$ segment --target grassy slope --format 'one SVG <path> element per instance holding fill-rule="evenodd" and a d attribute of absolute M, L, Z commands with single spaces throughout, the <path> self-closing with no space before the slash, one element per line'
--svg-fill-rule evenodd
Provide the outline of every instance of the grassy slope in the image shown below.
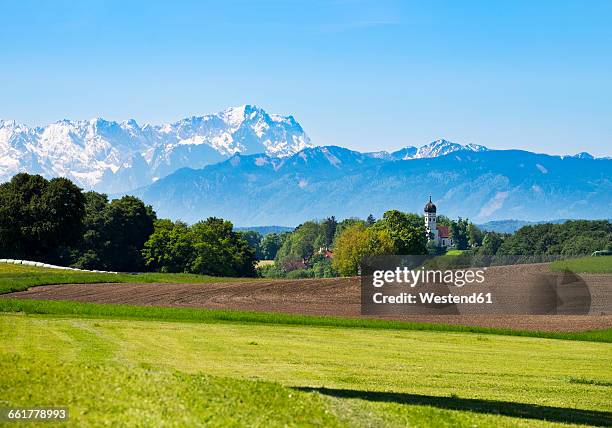
<path fill-rule="evenodd" d="M 39 268 L 20 265 L 0 264 L 0 294 L 24 290 L 32 286 L 51 284 L 73 283 L 128 282 L 167 283 L 206 283 L 238 280 L 235 278 L 226 278 L 187 274 L 174 274 L 148 273 L 136 275 L 124 274 L 107 274 L 67 271 Z M 606 273 L 612 273 L 612 256 L 608 257 L 589 257 L 560 261 L 552 263 L 551 268 L 558 271 L 568 269 L 575 272 Z M 252 278 L 239 278 L 240 281 L 257 280 Z"/>
<path fill-rule="evenodd" d="M 451 250 L 448 250 L 446 253 L 446 255 L 450 255 L 455 256 L 463 254 L 466 251 L 464 250 L 460 250 L 455 249 Z"/>
<path fill-rule="evenodd" d="M 275 264 L 275 261 L 273 260 L 259 260 L 257 263 L 256 267 L 259 268 L 266 266 L 270 266 Z"/>
<path fill-rule="evenodd" d="M 114 317 L 138 319 L 174 320 L 183 321 L 221 321 L 333 326 L 422 330 L 456 331 L 579 340 L 612 342 L 612 329 L 570 333 L 537 332 L 506 329 L 418 323 L 361 319 L 351 319 L 332 317 L 319 317 L 265 313 L 215 310 L 163 308 L 122 305 L 104 305 L 70 302 L 47 302 L 23 300 L 0 300 L 0 311 L 71 315 L 75 316 Z M 32 286 L 48 284 L 113 282 L 186 283 L 206 283 L 232 281 L 256 281 L 256 278 L 228 278 L 186 274 L 173 274 L 149 273 L 136 275 L 122 274 L 102 274 L 55 270 L 20 265 L 0 264 L 0 294 L 24 290 Z M 592 266 L 583 262 L 590 262 L 590 258 L 578 259 L 576 266 Z"/>
<path fill-rule="evenodd" d="M 551 264 L 551 269 L 555 271 L 560 271 L 567 270 L 578 273 L 612 273 L 612 256 L 600 256 L 598 257 L 587 257 L 575 259 L 564 260 L 556 261 Z"/>
<path fill-rule="evenodd" d="M 76 283 L 127 282 L 158 283 L 204 283 L 234 281 L 237 278 L 226 278 L 189 274 L 174 274 L 148 273 L 135 275 L 127 274 L 112 274 L 66 271 L 33 267 L 21 265 L 0 264 L 0 294 L 24 290 L 32 286 L 51 284 Z M 241 281 L 256 280 L 252 278 L 240 278 Z"/>
<path fill-rule="evenodd" d="M 546 420 L 562 423 L 612 424 L 610 395 L 612 391 L 612 344 L 461 333 L 222 323 L 208 324 L 98 319 L 86 319 L 0 314 L 0 391 L 0 406 L 33 405 L 69 405 L 73 425 L 124 425 L 141 421 L 143 425 L 175 424 L 193 426 L 206 423 L 218 426 L 235 424 L 272 426 L 309 423 L 328 426 L 347 424 L 355 426 L 367 424 L 437 426 L 444 424 L 464 426 L 549 426 Z"/>
<path fill-rule="evenodd" d="M 20 299 L 0 299 L 0 312 L 12 312 L 32 314 L 44 314 L 77 317 L 172 321 L 203 322 L 209 323 L 222 322 L 293 325 L 400 330 L 415 330 L 457 332 L 468 332 L 484 334 L 493 334 L 601 342 L 612 343 L 612 329 L 607 329 L 579 332 L 544 332 L 470 326 L 418 323 L 388 320 L 297 315 L 279 313 L 185 308 L 174 308 L 108 304 L 101 304 L 67 301 L 52 301 Z"/>
<path fill-rule="evenodd" d="M 325 404 L 321 396 L 291 390 L 270 382 L 251 382 L 201 375 L 190 375 L 170 370 L 158 370 L 144 364 L 134 367 L 115 364 L 101 364 L 93 362 L 59 364 L 36 358 L 28 358 L 17 355 L 3 356 L 0 365 L 4 373 L 11 374 L 0 379 L 0 387 L 4 392 L 0 405 L 61 406 L 68 407 L 70 426 L 162 426 L 191 427 L 212 424 L 219 426 L 241 425 L 246 426 L 280 426 L 312 424 L 322 426 L 338 426 L 337 419 L 327 412 Z M 39 422 L 30 426 L 40 426 Z M 39 367 L 44 362 L 45 368 Z"/>

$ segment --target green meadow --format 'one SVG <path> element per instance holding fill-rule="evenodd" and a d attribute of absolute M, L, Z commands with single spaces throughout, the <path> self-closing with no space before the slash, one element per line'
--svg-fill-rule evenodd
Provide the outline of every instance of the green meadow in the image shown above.
<path fill-rule="evenodd" d="M 578 273 L 612 273 L 612 256 L 602 256 L 592 257 L 587 257 L 556 261 L 551 264 L 551 269 L 555 271 L 560 271 L 567 270 Z"/>
<path fill-rule="evenodd" d="M 24 290 L 33 286 L 52 284 L 81 283 L 126 283 L 130 282 L 147 283 L 203 283 L 236 281 L 236 278 L 216 277 L 201 275 L 177 273 L 178 274 L 160 273 L 118 274 L 83 272 L 41 268 L 22 265 L 6 264 L 0 264 L 0 294 Z M 251 281 L 255 278 L 240 278 L 240 281 Z"/>
<path fill-rule="evenodd" d="M 233 426 L 418 427 L 612 426 L 612 329 L 573 333 L 551 333 L 399 322 L 395 321 L 298 316 L 266 313 L 93 304 L 76 302 L 0 299 L 0 407 L 33 406 L 66 406 L 69 410 L 68 422 L 47 424 L 79 427 L 100 426 Z M 0 265 L 0 293 L 42 284 L 69 282 L 203 282 L 231 280 L 193 275 L 148 274 L 135 276 L 50 271 L 14 265 Z M 600 269 L 589 260 L 580 262 L 583 269 Z M 40 423 L 12 423 L 8 426 L 40 426 Z"/>
<path fill-rule="evenodd" d="M 370 329 L 405 330 L 417 330 L 506 335 L 612 343 L 612 329 L 605 329 L 575 332 L 552 332 L 471 326 L 424 323 L 389 320 L 320 316 L 296 315 L 273 312 L 263 312 L 185 308 L 158 307 L 112 304 L 99 304 L 69 301 L 52 301 L 21 299 L 0 299 L 0 313 L 4 312 L 88 318 L 189 322 L 202 323 L 216 323 L 267 324 Z"/>
<path fill-rule="evenodd" d="M 82 318 L 6 313 L 0 316 L 1 406 L 68 406 L 70 414 L 69 426 L 238 426 L 493 426 L 612 425 L 612 344 L 604 343 L 438 331 L 412 331 L 273 324 L 199 323 Z"/>

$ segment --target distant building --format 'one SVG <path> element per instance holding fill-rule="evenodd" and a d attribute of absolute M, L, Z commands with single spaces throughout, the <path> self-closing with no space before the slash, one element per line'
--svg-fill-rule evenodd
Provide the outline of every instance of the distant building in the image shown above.
<path fill-rule="evenodd" d="M 320 247 L 319 251 L 318 252 L 319 255 L 323 255 L 324 257 L 328 259 L 332 259 L 333 257 L 333 252 L 331 251 L 326 247 Z"/>
<path fill-rule="evenodd" d="M 428 241 L 433 241 L 435 245 L 448 248 L 452 246 L 453 243 L 448 226 L 441 226 L 437 225 L 437 207 L 432 203 L 431 196 L 429 202 L 425 205 L 424 212 L 424 217 L 425 225 Z"/>

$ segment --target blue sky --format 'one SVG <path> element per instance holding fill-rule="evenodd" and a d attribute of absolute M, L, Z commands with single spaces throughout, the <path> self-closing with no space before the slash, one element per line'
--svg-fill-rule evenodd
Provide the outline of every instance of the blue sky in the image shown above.
<path fill-rule="evenodd" d="M 460 143 L 476 143 L 495 148 L 517 148 L 559 154 L 588 151 L 599 156 L 612 154 L 612 1 L 452 1 L 446 2 L 342 1 L 222 1 L 214 2 L 14 1 L 0 0 L 0 118 L 13 119 L 32 125 L 43 125 L 63 118 L 84 119 L 101 116 L 108 119 L 158 123 L 214 112 L 234 105 L 255 104 L 272 113 L 293 114 L 318 145 L 336 144 L 359 150 L 394 149 L 408 145 L 421 145 L 441 137 Z"/>

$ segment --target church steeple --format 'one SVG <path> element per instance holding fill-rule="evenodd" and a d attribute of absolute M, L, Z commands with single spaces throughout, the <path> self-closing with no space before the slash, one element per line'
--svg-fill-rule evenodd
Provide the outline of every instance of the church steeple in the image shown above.
<path fill-rule="evenodd" d="M 426 231 L 428 240 L 433 240 L 437 245 L 438 241 L 437 218 L 436 213 L 437 209 L 430 196 L 429 201 L 425 206 L 424 211 L 424 218 Z"/>
<path fill-rule="evenodd" d="M 425 205 L 424 212 L 427 213 L 436 213 L 436 207 L 433 203 L 430 195 L 429 202 Z"/>

